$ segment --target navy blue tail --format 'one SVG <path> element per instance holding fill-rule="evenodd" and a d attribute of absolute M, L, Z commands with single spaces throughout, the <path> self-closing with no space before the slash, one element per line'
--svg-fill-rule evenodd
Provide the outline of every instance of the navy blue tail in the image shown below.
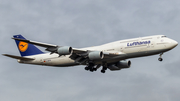
<path fill-rule="evenodd" d="M 33 45 L 25 42 L 15 40 L 16 43 L 18 48 L 21 55 L 22 56 L 29 56 L 33 55 L 42 54 L 43 52 Z M 15 38 L 24 39 L 26 39 L 21 35 L 14 35 L 13 37 Z"/>

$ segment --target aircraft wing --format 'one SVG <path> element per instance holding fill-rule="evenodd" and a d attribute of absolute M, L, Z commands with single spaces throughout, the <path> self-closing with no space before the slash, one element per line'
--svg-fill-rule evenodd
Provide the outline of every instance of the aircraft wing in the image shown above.
<path fill-rule="evenodd" d="M 109 51 L 107 52 L 103 52 L 103 53 L 105 57 L 105 58 L 109 57 L 120 56 L 118 55 L 123 55 L 125 53 L 119 52 Z M 91 52 L 93 52 L 93 50 L 84 50 L 73 48 L 73 53 L 78 54 L 85 55 Z"/>
<path fill-rule="evenodd" d="M 72 50 L 74 51 L 72 55 L 69 57 L 74 60 L 76 60 L 74 61 L 80 64 L 84 64 L 86 61 L 90 60 L 89 57 L 88 58 L 90 52 L 96 52 L 98 51 L 87 50 L 76 49 Z M 125 55 L 124 53 L 120 52 L 103 52 L 104 58 L 104 59 L 109 58 L 120 56 Z M 100 50 L 99 52 L 101 52 Z"/>
<path fill-rule="evenodd" d="M 1 54 L 3 55 L 11 58 L 23 60 L 27 61 L 30 60 L 35 60 L 33 58 L 29 58 L 18 56 L 6 54 Z"/>
<path fill-rule="evenodd" d="M 47 51 L 53 52 L 57 50 L 57 48 L 63 47 L 61 46 L 55 45 L 44 43 L 33 41 L 24 39 L 16 38 L 11 38 L 15 40 L 21 41 L 32 44 L 42 47 L 46 48 L 46 52 Z M 82 50 L 74 48 L 73 49 L 73 53 L 85 53 L 88 51 L 86 50 Z"/>

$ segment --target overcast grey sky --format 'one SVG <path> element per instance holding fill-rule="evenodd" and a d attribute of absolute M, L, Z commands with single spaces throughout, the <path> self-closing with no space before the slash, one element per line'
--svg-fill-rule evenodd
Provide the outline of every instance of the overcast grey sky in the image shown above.
<path fill-rule="evenodd" d="M 21 34 L 28 39 L 53 44 L 76 47 L 82 47 L 100 45 L 109 42 L 130 38 L 161 34 L 165 35 L 177 41 L 180 40 L 180 0 L 98 0 L 0 0 L 0 43 L 1 47 L 0 52 L 2 54 L 7 53 L 15 55 L 19 55 L 19 54 L 14 41 L 11 37 L 16 34 Z M 130 69 L 112 72 L 108 70 L 105 74 L 101 74 L 100 70 L 92 73 L 84 70 L 84 66 L 79 66 L 67 68 L 60 68 L 29 65 L 18 64 L 17 61 L 0 55 L 0 101 L 133 101 L 180 101 L 180 69 L 179 46 L 163 55 L 164 61 L 159 63 L 158 59 L 158 55 L 143 58 L 131 59 L 132 65 Z"/>

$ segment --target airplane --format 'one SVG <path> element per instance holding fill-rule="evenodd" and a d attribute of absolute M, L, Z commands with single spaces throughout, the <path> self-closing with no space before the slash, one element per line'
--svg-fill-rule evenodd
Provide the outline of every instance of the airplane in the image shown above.
<path fill-rule="evenodd" d="M 48 66 L 61 67 L 65 67 L 81 65 L 86 65 L 85 70 L 93 72 L 100 68 L 102 66 L 101 72 L 104 73 L 108 69 L 112 71 L 115 71 L 123 69 L 130 68 L 131 64 L 131 61 L 126 59 L 155 55 L 160 54 L 159 61 L 163 61 L 162 54 L 174 48 L 178 45 L 178 42 L 165 36 L 166 35 L 158 35 L 143 37 L 124 40 L 117 41 L 105 44 L 98 46 L 83 48 L 73 48 L 70 46 L 61 46 L 34 41 L 25 39 L 22 35 L 14 35 L 12 39 L 14 39 L 20 52 L 21 56 L 18 56 L 6 54 L 1 54 L 3 55 L 12 58 L 17 59 L 19 63 L 28 64 L 41 65 Z M 36 46 L 44 47 L 46 51 L 49 51 L 49 53 L 45 53 L 40 50 Z"/>

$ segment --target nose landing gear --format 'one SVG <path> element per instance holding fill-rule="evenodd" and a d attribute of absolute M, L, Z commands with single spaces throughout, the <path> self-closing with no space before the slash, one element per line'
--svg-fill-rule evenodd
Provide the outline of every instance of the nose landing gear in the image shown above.
<path fill-rule="evenodd" d="M 159 61 L 163 61 L 163 59 L 162 58 L 158 58 Z"/>
<path fill-rule="evenodd" d="M 159 58 L 158 59 L 159 61 L 163 61 L 162 55 L 164 54 L 162 53 L 161 53 Z"/>

